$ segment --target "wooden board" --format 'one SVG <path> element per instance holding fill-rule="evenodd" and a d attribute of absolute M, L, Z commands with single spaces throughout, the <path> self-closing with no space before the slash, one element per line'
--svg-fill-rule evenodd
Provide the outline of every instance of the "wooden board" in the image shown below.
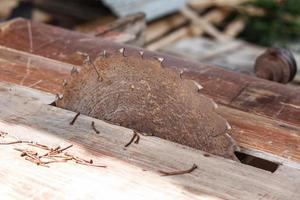
<path fill-rule="evenodd" d="M 63 80 L 68 78 L 73 67 L 73 66 L 69 64 L 28 53 L 21 51 L 0 46 L 0 80 L 14 83 L 25 86 L 34 88 L 53 93 L 53 94 L 60 93 L 62 89 Z"/>
<path fill-rule="evenodd" d="M 107 166 L 107 168 L 97 168 L 69 163 L 54 163 L 48 168 L 32 164 L 20 157 L 20 152 L 15 151 L 12 147 L 20 147 L 20 143 L 13 146 L 0 145 L 0 197 L 7 199 L 25 198 L 36 199 L 97 199 L 101 198 L 108 199 L 201 199 L 243 199 L 248 200 L 259 199 L 298 200 L 300 196 L 298 191 L 300 184 L 300 171 L 287 167 L 280 167 L 274 174 L 265 171 L 215 156 L 205 156 L 203 152 L 157 138 L 148 136 L 141 136 L 140 143 L 124 148 L 124 145 L 132 138 L 133 131 L 125 128 L 109 124 L 105 122 L 81 115 L 79 117 L 73 126 L 68 125 L 75 113 L 47 105 L 51 100 L 49 94 L 27 88 L 5 83 L 0 83 L 0 129 L 22 140 L 33 140 L 40 143 L 54 146 L 71 144 L 75 145 L 68 151 L 82 157 L 91 158 L 96 162 Z M 158 170 L 170 171 L 189 168 L 194 162 L 199 168 L 190 174 L 166 177 L 160 176 Z M 91 121 L 94 121 L 101 134 L 95 134 L 91 127 Z"/>
<path fill-rule="evenodd" d="M 300 106 L 299 97 L 300 93 L 296 89 L 271 82 L 229 72 L 218 68 L 197 63 L 193 63 L 160 54 L 144 51 L 144 59 L 152 59 L 156 56 L 162 56 L 166 58 L 163 64 L 165 67 L 169 66 L 189 70 L 184 75 L 196 80 L 205 88 L 201 91 L 221 104 L 220 112 L 229 122 L 233 127 L 231 134 L 241 147 L 244 152 L 281 163 L 294 166 L 300 161 L 300 118 L 298 105 Z M 82 34 L 40 24 L 33 23 L 28 26 L 28 21 L 19 19 L 3 25 L 1 29 L 0 40 L 0 48 L 1 68 L 0 79 L 19 84 L 24 78 L 23 85 L 50 92 L 54 94 L 62 92 L 63 79 L 68 78 L 73 64 L 79 68 L 83 59 L 77 52 L 87 52 L 93 57 L 104 49 L 113 52 L 122 46 L 109 41 L 105 41 Z M 137 49 L 126 46 L 126 56 L 139 56 Z M 28 58 L 30 58 L 31 70 L 27 74 Z M 32 37 L 29 37 L 28 28 L 31 27 Z"/>

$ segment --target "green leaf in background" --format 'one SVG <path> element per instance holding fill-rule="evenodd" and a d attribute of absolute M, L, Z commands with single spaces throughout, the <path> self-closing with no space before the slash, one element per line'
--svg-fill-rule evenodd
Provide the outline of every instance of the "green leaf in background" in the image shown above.
<path fill-rule="evenodd" d="M 243 16 L 246 20 L 246 26 L 244 31 L 242 32 L 241 37 L 248 41 L 266 46 L 279 45 L 285 47 L 288 42 L 298 39 L 300 39 L 300 0 L 256 0 L 252 2 L 247 4 L 253 6 L 263 9 L 266 13 L 262 16 L 251 16 L 244 13 Z"/>

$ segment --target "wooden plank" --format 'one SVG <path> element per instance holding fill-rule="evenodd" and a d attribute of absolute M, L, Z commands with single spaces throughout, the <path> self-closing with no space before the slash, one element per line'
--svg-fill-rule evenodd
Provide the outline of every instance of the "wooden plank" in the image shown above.
<path fill-rule="evenodd" d="M 32 54 L 0 46 L 0 80 L 18 84 L 34 88 L 53 93 L 54 94 L 62 92 L 63 81 L 69 77 L 71 71 L 73 66 L 68 64 Z"/>
<path fill-rule="evenodd" d="M 0 81 L 0 93 L 7 96 L 16 96 L 23 99 L 24 103 L 29 102 L 37 104 L 44 104 L 49 105 L 53 103 L 55 101 L 56 97 L 56 96 L 50 93 L 39 91 L 41 90 L 34 90 L 27 87 L 22 86 L 9 83 Z M 8 101 L 10 101 L 10 99 L 5 99 Z"/>
<path fill-rule="evenodd" d="M 150 43 L 164 35 L 169 32 L 183 25 L 189 23 L 187 22 L 189 21 L 179 14 L 176 14 L 171 16 L 165 17 L 162 19 L 158 21 L 155 21 L 151 23 L 148 25 L 147 26 L 145 33 L 145 42 L 146 44 Z"/>
<path fill-rule="evenodd" d="M 271 116 L 272 118 L 279 119 L 283 120 L 288 119 L 288 121 L 294 124 L 298 123 L 300 119 L 300 111 L 299 102 L 300 94 L 295 91 L 299 91 L 298 88 L 293 88 L 295 93 L 288 96 L 283 96 L 281 90 L 285 90 L 286 88 L 285 86 L 280 84 L 276 85 L 272 84 L 272 82 L 262 83 L 257 82 L 253 82 L 240 92 L 239 96 L 231 100 L 230 106 L 236 108 L 244 108 L 246 112 L 258 113 L 262 112 L 268 116 Z M 278 104 L 273 105 L 272 102 L 278 102 Z M 274 113 L 273 109 L 278 112 Z M 284 103 L 288 101 L 290 103 Z"/>
<path fill-rule="evenodd" d="M 285 165 L 292 166 L 300 169 L 300 156 L 298 152 L 300 151 L 300 127 L 296 126 L 280 121 L 249 113 L 241 111 L 224 106 L 220 106 L 217 110 L 220 115 L 227 119 L 232 128 L 231 134 L 241 148 L 241 152 L 267 160 L 271 161 Z"/>
<path fill-rule="evenodd" d="M 233 108 L 247 112 L 261 115 L 282 121 L 299 126 L 300 122 L 299 108 L 300 102 L 298 101 L 299 91 L 296 87 L 285 85 L 248 76 L 242 74 L 238 75 L 228 71 L 215 68 L 210 68 L 198 70 L 204 73 L 200 73 L 188 72 L 185 76 L 198 82 L 204 87 L 203 92 L 214 99 L 215 101 Z M 285 111 L 289 108 L 289 112 Z"/>
<path fill-rule="evenodd" d="M 81 115 L 73 126 L 69 125 L 70 120 L 74 117 L 75 113 L 44 104 L 38 104 L 33 101 L 23 101 L 30 98 L 30 94 L 35 92 L 16 94 L 9 93 L 10 86 L 1 83 L 0 88 L 0 111 L 0 130 L 24 140 L 33 140 L 43 144 L 52 145 L 65 145 L 70 143 L 75 146 L 68 151 L 81 157 L 93 158 L 94 162 L 108 165 L 105 169 L 95 168 L 68 163 L 56 163 L 47 168 L 34 165 L 20 157 L 18 152 L 14 151 L 12 146 L 0 146 L 1 197 L 11 198 L 55 198 L 66 199 L 72 197 L 97 199 L 101 197 L 105 198 L 146 199 L 250 199 L 283 199 L 296 200 L 300 198 L 299 187 L 299 171 L 293 169 L 294 177 L 284 173 L 274 174 L 229 160 L 214 156 L 205 157 L 203 152 L 154 137 L 141 136 L 140 142 L 124 149 L 124 145 L 129 141 L 133 134 L 131 130 Z M 159 176 L 158 170 L 170 171 L 189 168 L 193 162 L 199 167 L 190 174 L 166 177 Z M 101 134 L 95 134 L 91 128 L 91 121 L 94 121 Z"/>
<path fill-rule="evenodd" d="M 252 155 L 259 154 L 259 157 L 267 158 L 280 163 L 288 163 L 288 165 L 294 165 L 291 160 L 298 162 L 300 161 L 299 141 L 299 120 L 296 115 L 297 109 L 292 106 L 300 105 L 300 103 L 296 95 L 299 95 L 299 91 L 282 85 L 246 76 L 240 75 L 217 68 L 209 66 L 187 62 L 175 58 L 167 57 L 163 64 L 166 66 L 173 66 L 184 67 L 191 71 L 183 75 L 199 82 L 204 88 L 200 91 L 211 97 L 219 103 L 225 105 L 224 109 L 220 109 L 220 114 L 226 118 L 233 127 L 232 134 L 234 138 L 242 148 L 242 150 Z M 11 82 L 19 84 L 24 77 L 25 70 L 27 63 L 27 56 L 31 58 L 33 64 L 41 73 L 48 74 L 49 78 L 45 75 L 43 79 L 48 84 L 32 86 L 35 88 L 50 92 L 54 94 L 62 92 L 62 81 L 69 76 L 72 64 L 81 65 L 83 59 L 76 51 L 88 52 L 92 56 L 96 55 L 104 48 L 111 51 L 116 51 L 120 45 L 103 41 L 80 34 L 44 25 L 34 24 L 32 26 L 34 35 L 33 44 L 33 53 L 30 53 L 30 47 L 27 33 L 18 32 L 16 28 L 28 30 L 26 21 L 21 20 L 17 20 L 15 25 L 7 25 L 5 31 L 0 42 L 19 50 L 7 48 L 0 52 L 0 58 L 12 63 L 17 62 L 20 68 L 24 69 L 16 70 L 13 68 L 2 66 L 1 70 L 8 71 L 7 76 L 1 76 L 2 72 L 0 73 L 1 79 Z M 258 83 L 261 83 L 260 90 L 273 91 L 278 97 L 265 100 L 260 100 L 268 94 L 257 92 L 260 98 L 251 99 L 247 92 L 249 88 Z M 29 73 L 28 78 L 31 82 L 27 84 L 24 80 L 24 85 L 38 82 L 41 78 L 39 73 Z M 126 46 L 126 55 L 138 55 L 137 50 Z M 144 59 L 151 57 L 157 56 L 158 54 L 145 51 Z M 17 41 L 18 45 L 13 42 L 7 42 L 14 39 L 15 35 L 21 34 L 20 38 L 24 38 Z M 34 48 L 39 44 L 45 44 L 43 48 Z M 256 113 L 251 114 L 250 106 Z M 57 40 L 60 36 L 59 42 L 51 42 Z M 48 32 L 47 37 L 42 36 Z M 256 116 L 258 112 L 262 116 Z M 290 125 L 289 121 L 295 123 Z M 281 105 L 285 105 L 281 110 Z M 264 106 L 268 107 L 267 111 Z M 278 120 L 279 116 L 282 120 Z M 233 109 L 232 107 L 240 109 Z"/>

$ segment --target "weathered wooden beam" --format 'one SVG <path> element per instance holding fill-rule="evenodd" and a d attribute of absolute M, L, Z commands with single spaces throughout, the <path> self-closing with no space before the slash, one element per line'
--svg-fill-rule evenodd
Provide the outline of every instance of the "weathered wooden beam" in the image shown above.
<path fill-rule="evenodd" d="M 287 167 L 280 167 L 276 172 L 272 173 L 218 157 L 161 139 L 142 135 L 138 144 L 132 144 L 127 149 L 123 147 L 132 137 L 133 131 L 125 128 L 109 124 L 86 116 L 80 115 L 72 127 L 69 123 L 76 113 L 57 108 L 46 104 L 49 100 L 49 95 L 32 89 L 9 84 L 0 83 L 0 130 L 7 132 L 10 136 L 14 136 L 21 140 L 32 140 L 42 144 L 52 146 L 74 144 L 67 152 L 80 157 L 93 159 L 94 163 L 99 163 L 108 167 L 100 168 L 77 165 L 73 163 L 52 163 L 49 168 L 35 165 L 25 160 L 20 155 L 13 147 L 30 148 L 25 144 L 16 144 L 12 146 L 0 145 L 0 172 L 1 176 L 0 183 L 0 192 L 2 197 L 11 198 L 25 197 L 36 198 L 58 198 L 63 199 L 72 196 L 79 198 L 112 198 L 149 199 L 242 199 L 249 200 L 262 198 L 267 199 L 281 199 L 298 200 L 300 196 L 298 190 L 300 182 L 300 171 Z M 172 171 L 190 168 L 194 163 L 199 167 L 189 174 L 166 177 L 160 175 L 159 170 Z M 93 120 L 100 133 L 96 135 L 91 126 Z"/>
<path fill-rule="evenodd" d="M 237 141 L 238 145 L 242 148 L 241 152 L 268 160 L 273 161 L 277 163 L 281 163 L 285 165 L 299 167 L 300 159 L 299 149 L 300 145 L 300 137 L 299 135 L 300 131 L 300 127 L 289 124 L 282 121 L 276 120 L 258 115 L 253 114 L 242 111 L 225 106 L 220 106 L 217 110 L 223 117 L 227 119 L 232 127 L 231 136 Z M 292 160 L 297 162 L 295 163 L 290 161 Z"/>
<path fill-rule="evenodd" d="M 298 107 L 300 104 L 299 99 L 299 91 L 291 87 L 223 70 L 218 68 L 197 63 L 188 62 L 180 59 L 143 50 L 143 59 L 154 59 L 154 57 L 161 57 L 165 58 L 162 64 L 165 67 L 171 67 L 186 70 L 181 77 L 197 80 L 204 88 L 200 91 L 211 97 L 219 103 L 225 106 L 220 112 L 229 122 L 233 126 L 232 135 L 245 150 L 249 152 L 275 155 L 279 157 L 278 162 L 287 162 L 283 158 L 300 162 L 299 140 L 300 112 Z M 66 63 L 67 66 L 63 72 L 61 70 L 52 76 L 58 78 L 60 77 L 61 82 L 67 77 L 72 65 L 78 66 L 82 64 L 83 59 L 78 53 L 78 51 L 88 53 L 92 58 L 105 50 L 109 53 L 116 52 L 125 45 L 121 45 L 87 36 L 82 34 L 40 24 L 33 23 L 31 26 L 32 37 L 29 37 L 27 21 L 21 20 L 17 20 L 1 27 L 0 39 L 1 45 L 19 50 L 8 49 L 14 51 L 17 56 L 30 54 L 28 52 L 32 51 L 31 56 L 44 59 L 39 68 L 41 73 L 47 70 L 42 63 L 45 62 L 53 66 L 53 71 L 62 63 Z M 61 85 L 57 82 L 45 79 L 55 85 L 53 90 L 48 84 L 38 88 L 43 90 L 50 91 L 54 93 L 61 92 Z M 125 51 L 126 56 L 140 56 L 139 50 L 131 47 L 125 46 Z M 9 75 L 20 79 L 10 78 L 11 81 L 18 83 L 23 78 L 24 70 L 22 75 L 15 76 L 13 68 L 7 68 L 3 67 L 3 70 L 10 70 Z M 37 81 L 41 79 L 36 75 L 32 74 L 31 79 Z M 22 65 L 26 69 L 27 60 L 25 59 Z M 51 64 L 50 60 L 57 60 Z M 30 38 L 32 38 L 32 46 L 30 43 Z"/>
<path fill-rule="evenodd" d="M 69 64 L 28 53 L 21 51 L 0 46 L 0 80 L 9 82 L 49 92 L 53 94 L 57 94 L 61 92 L 64 80 L 68 78 L 73 67 L 73 66 Z"/>

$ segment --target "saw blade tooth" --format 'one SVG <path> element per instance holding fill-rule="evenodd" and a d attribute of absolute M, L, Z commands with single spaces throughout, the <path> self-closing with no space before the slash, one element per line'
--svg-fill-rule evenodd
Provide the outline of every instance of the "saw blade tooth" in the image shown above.
<path fill-rule="evenodd" d="M 98 55 L 103 57 L 107 57 L 107 51 L 106 50 L 102 50 L 102 51 L 98 53 Z"/>
<path fill-rule="evenodd" d="M 184 72 L 184 70 L 180 70 L 179 77 L 180 75 L 180 79 L 182 79 L 182 75 Z"/>
<path fill-rule="evenodd" d="M 156 59 L 161 63 L 165 60 L 165 59 L 161 57 L 157 57 Z"/>
<path fill-rule="evenodd" d="M 79 73 L 79 70 L 74 66 L 73 66 L 71 71 L 71 75 L 74 74 L 75 74 Z"/>
<path fill-rule="evenodd" d="M 192 82 L 196 85 L 198 93 L 201 89 L 203 89 L 203 85 L 202 87 L 198 82 L 194 81 Z"/>
<path fill-rule="evenodd" d="M 218 106 L 216 102 L 212 100 L 211 101 L 215 109 L 218 109 Z"/>
<path fill-rule="evenodd" d="M 63 81 L 63 86 L 65 87 L 67 84 L 67 80 L 65 78 Z"/>
<path fill-rule="evenodd" d="M 56 93 L 56 100 L 62 100 L 63 98 L 63 94 L 60 94 Z"/>
<path fill-rule="evenodd" d="M 139 53 L 143 60 L 144 51 L 143 53 L 143 51 L 139 51 Z"/>
<path fill-rule="evenodd" d="M 83 64 L 86 64 L 90 62 L 90 57 L 88 53 L 77 51 L 76 53 L 80 55 L 84 60 L 83 59 Z"/>
<path fill-rule="evenodd" d="M 226 121 L 226 126 L 227 130 L 231 130 L 232 128 L 230 124 Z"/>
<path fill-rule="evenodd" d="M 117 50 L 120 52 L 125 58 L 125 48 L 121 48 Z"/>

